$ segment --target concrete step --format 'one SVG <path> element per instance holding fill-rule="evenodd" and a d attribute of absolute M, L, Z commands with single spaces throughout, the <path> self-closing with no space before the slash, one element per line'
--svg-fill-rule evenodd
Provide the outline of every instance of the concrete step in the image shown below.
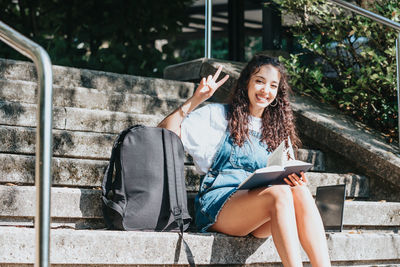
<path fill-rule="evenodd" d="M 129 114 L 131 113 L 96 110 L 65 107 L 67 108 L 58 107 L 54 107 L 53 129 L 62 130 L 82 131 L 96 133 L 118 133 L 122 130 L 132 125 L 139 124 L 150 126 L 156 126 L 165 117 L 161 115 Z M 5 101 L 0 101 L 0 125 L 13 126 L 36 127 L 36 105 Z M 323 152 L 317 150 L 299 149 L 298 158 L 305 161 L 310 162 L 314 164 L 312 171 L 325 171 L 325 164 Z"/>
<path fill-rule="evenodd" d="M 151 265 L 161 266 L 181 264 L 187 264 L 183 246 L 179 247 L 179 237 L 178 233 L 156 232 L 126 232 L 114 231 L 57 229 L 51 231 L 51 237 L 50 260 L 52 264 L 75 266 L 79 264 L 86 266 L 117 266 L 128 265 L 132 266 Z M 280 264 L 280 259 L 274 247 L 272 238 L 258 239 L 251 237 L 233 237 L 220 234 L 202 234 L 188 233 L 183 236 L 193 252 L 196 263 L 200 265 L 251 266 L 260 266 L 266 264 Z M 400 235 L 391 233 L 363 233 L 359 234 L 341 233 L 328 233 L 327 238 L 331 260 L 334 264 L 353 265 L 358 263 L 364 266 L 368 264 L 375 266 L 389 262 L 393 264 L 400 264 Z M 0 227 L 0 263 L 5 264 L 26 264 L 33 263 L 35 253 L 34 244 L 35 233 L 33 228 Z M 302 250 L 302 261 L 309 261 Z"/>
<path fill-rule="evenodd" d="M 298 151 L 296 159 L 307 162 L 313 163 L 313 167 L 309 170 L 311 171 L 320 172 L 325 172 L 326 170 L 326 164 L 325 157 L 323 152 L 319 150 L 307 149 L 298 149 Z"/>
<path fill-rule="evenodd" d="M 101 185 L 105 170 L 108 164 L 108 160 L 93 160 L 68 158 L 52 157 L 52 182 L 53 186 L 82 187 L 80 188 L 96 187 L 100 187 Z M 4 163 L 0 165 L 0 183 L 3 184 L 9 183 L 13 184 L 26 185 L 34 184 L 35 168 L 35 156 L 27 155 L 4 154 L 0 154 L 0 160 Z M 185 165 L 185 174 L 187 186 L 189 191 L 193 191 L 198 190 L 200 176 L 196 171 L 194 165 Z M 186 157 L 186 162 L 192 161 L 190 157 Z"/>
<path fill-rule="evenodd" d="M 69 158 L 53 157 L 53 185 L 57 186 L 82 187 L 100 187 L 105 169 L 108 164 L 107 160 L 74 159 Z M 0 165 L 0 183 L 27 184 L 34 184 L 34 175 L 35 157 L 30 155 L 0 154 L 0 161 L 4 163 Z M 309 180 L 311 190 L 314 194 L 317 186 L 343 184 L 347 184 L 347 197 L 365 198 L 369 196 L 369 184 L 368 179 L 364 176 L 353 174 L 340 174 L 330 173 L 308 172 L 307 176 Z M 198 192 L 201 176 L 196 171 L 194 165 L 186 165 L 185 170 L 186 182 L 188 191 L 194 192 Z M 191 163 L 190 156 L 185 159 L 187 164 Z"/>
<path fill-rule="evenodd" d="M 52 210 L 51 214 L 54 222 L 54 226 L 62 225 L 77 228 L 82 227 L 99 228 L 103 228 L 100 196 L 102 190 L 98 189 L 70 188 L 53 187 L 51 205 Z M 400 226 L 400 203 L 382 202 L 352 201 L 350 200 L 345 202 L 344 223 L 347 226 L 370 226 L 389 227 Z M 0 210 L 0 224 L 18 224 L 19 221 L 24 225 L 33 219 L 36 205 L 35 202 L 36 191 L 34 186 L 18 186 L 0 185 L 0 202 L 3 206 Z M 193 207 L 195 193 L 188 193 L 188 201 L 190 214 L 193 216 L 194 212 Z M 315 185 L 311 184 L 309 189 L 315 194 Z"/>
<path fill-rule="evenodd" d="M 113 142 L 117 135 L 118 134 L 75 131 L 63 130 L 53 130 L 53 150 L 54 156 L 93 159 L 109 159 Z M 0 125 L 0 152 L 4 153 L 23 154 L 35 154 L 35 133 L 36 129 L 31 127 L 19 127 L 14 126 Z M 312 150 L 300 150 L 298 159 L 310 162 L 314 164 L 314 170 L 324 170 L 324 162 L 323 155 L 320 151 Z M 146 119 L 146 117 L 138 116 L 138 121 L 142 118 Z M 110 124 L 109 129 L 113 126 Z"/>
<path fill-rule="evenodd" d="M 165 117 L 161 115 L 150 115 L 118 112 L 103 110 L 96 110 L 65 107 L 54 107 L 53 129 L 105 133 L 118 133 L 122 130 L 132 125 L 139 124 L 150 126 L 156 126 Z M 31 127 L 36 127 L 36 105 L 5 101 L 0 101 L 0 125 Z M 297 157 L 302 160 L 313 163 L 312 171 L 325 171 L 325 159 L 323 153 L 317 150 L 303 149 L 299 149 Z"/>
<path fill-rule="evenodd" d="M 117 135 L 113 134 L 68 131 L 58 130 L 53 130 L 53 156 L 71 157 L 93 159 L 107 159 L 110 155 L 113 142 Z M 35 135 L 36 129 L 28 127 L 0 126 L 0 152 L 23 154 L 35 154 Z"/>
<path fill-rule="evenodd" d="M 158 124 L 164 117 L 163 115 L 151 115 L 130 113 L 101 110 L 97 110 L 55 106 L 53 109 L 53 129 L 63 130 L 82 131 L 105 133 L 118 133 L 128 127 L 136 124 L 140 124 L 148 126 L 157 126 Z M 5 101 L 0 101 L 0 125 L 32 127 L 36 127 L 37 123 L 36 116 L 37 105 Z"/>
<path fill-rule="evenodd" d="M 156 96 L 160 98 L 187 98 L 193 94 L 195 84 L 191 83 L 161 79 L 119 74 L 107 72 L 59 66 L 53 66 L 53 83 L 56 87 L 69 88 L 83 87 L 86 88 L 92 88 L 105 91 L 112 91 L 122 93 L 138 93 Z M 37 82 L 37 77 L 36 72 L 33 64 L 29 62 L 0 59 L 0 79 L 27 81 L 28 82 Z"/>
<path fill-rule="evenodd" d="M 68 87 L 53 86 L 53 105 L 60 107 L 71 107 L 91 109 L 115 111 L 131 113 L 149 114 L 152 115 L 161 114 L 166 115 L 183 103 L 183 98 L 163 98 L 142 93 L 121 92 L 109 90 L 102 90 L 79 87 L 72 88 Z M 0 80 L 0 100 L 14 102 L 32 104 L 37 104 L 37 99 L 36 95 L 37 85 L 31 82 L 20 81 Z"/>

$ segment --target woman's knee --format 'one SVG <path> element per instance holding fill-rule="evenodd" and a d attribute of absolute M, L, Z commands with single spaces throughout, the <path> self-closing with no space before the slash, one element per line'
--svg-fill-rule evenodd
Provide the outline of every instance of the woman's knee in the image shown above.
<path fill-rule="evenodd" d="M 275 208 L 282 208 L 290 206 L 290 207 L 293 206 L 293 195 L 289 186 L 283 185 L 277 185 L 269 188 L 271 192 L 270 191 L 272 198 L 273 196 L 273 201 Z"/>

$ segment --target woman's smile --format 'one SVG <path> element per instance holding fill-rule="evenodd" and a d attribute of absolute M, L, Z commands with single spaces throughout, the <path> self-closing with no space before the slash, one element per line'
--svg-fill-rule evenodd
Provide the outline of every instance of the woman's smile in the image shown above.
<path fill-rule="evenodd" d="M 262 95 L 256 94 L 256 97 L 258 101 L 262 103 L 266 103 L 270 101 L 269 100 L 267 96 L 266 95 Z"/>

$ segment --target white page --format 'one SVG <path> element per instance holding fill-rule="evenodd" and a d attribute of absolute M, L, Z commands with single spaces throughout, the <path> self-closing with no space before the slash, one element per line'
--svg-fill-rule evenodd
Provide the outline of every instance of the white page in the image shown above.
<path fill-rule="evenodd" d="M 290 161 L 286 161 L 284 164 L 285 168 L 287 166 L 301 166 L 307 164 L 306 162 L 298 160 L 288 160 Z"/>
<path fill-rule="evenodd" d="M 273 172 L 284 171 L 283 167 L 282 166 L 272 165 L 274 166 L 270 166 L 263 168 L 258 169 L 253 173 L 260 173 L 269 172 Z"/>
<path fill-rule="evenodd" d="M 267 166 L 271 166 L 275 165 L 282 166 L 284 162 L 283 159 L 285 147 L 285 141 L 283 141 L 273 152 L 268 158 L 267 165 Z"/>

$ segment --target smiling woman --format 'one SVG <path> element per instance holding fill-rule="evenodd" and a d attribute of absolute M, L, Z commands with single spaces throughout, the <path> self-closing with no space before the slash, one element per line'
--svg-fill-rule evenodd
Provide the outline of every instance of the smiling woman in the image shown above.
<path fill-rule="evenodd" d="M 256 237 L 264 238 L 272 235 L 276 247 L 284 266 L 302 266 L 298 241 L 300 241 L 313 266 L 331 266 L 322 221 L 314 201 L 307 187 L 308 181 L 304 174 L 291 174 L 285 179 L 286 185 L 278 185 L 238 191 L 238 185 L 251 173 L 260 168 L 266 167 L 268 156 L 285 140 L 287 160 L 294 158 L 292 144 L 298 144 L 299 140 L 296 134 L 288 96 L 290 89 L 285 69 L 277 59 L 257 54 L 242 71 L 233 90 L 232 98 L 229 105 L 211 104 L 195 110 L 197 106 L 209 98 L 228 79 L 228 75 L 218 81 L 222 66 L 214 75 L 203 78 L 193 96 L 180 107 L 164 119 L 159 125 L 173 131 L 180 136 L 185 149 L 192 157 L 199 172 L 204 173 L 199 192 L 195 200 L 195 214 L 197 227 L 202 232 L 215 231 L 234 236 L 244 236 L 250 234 Z"/>

